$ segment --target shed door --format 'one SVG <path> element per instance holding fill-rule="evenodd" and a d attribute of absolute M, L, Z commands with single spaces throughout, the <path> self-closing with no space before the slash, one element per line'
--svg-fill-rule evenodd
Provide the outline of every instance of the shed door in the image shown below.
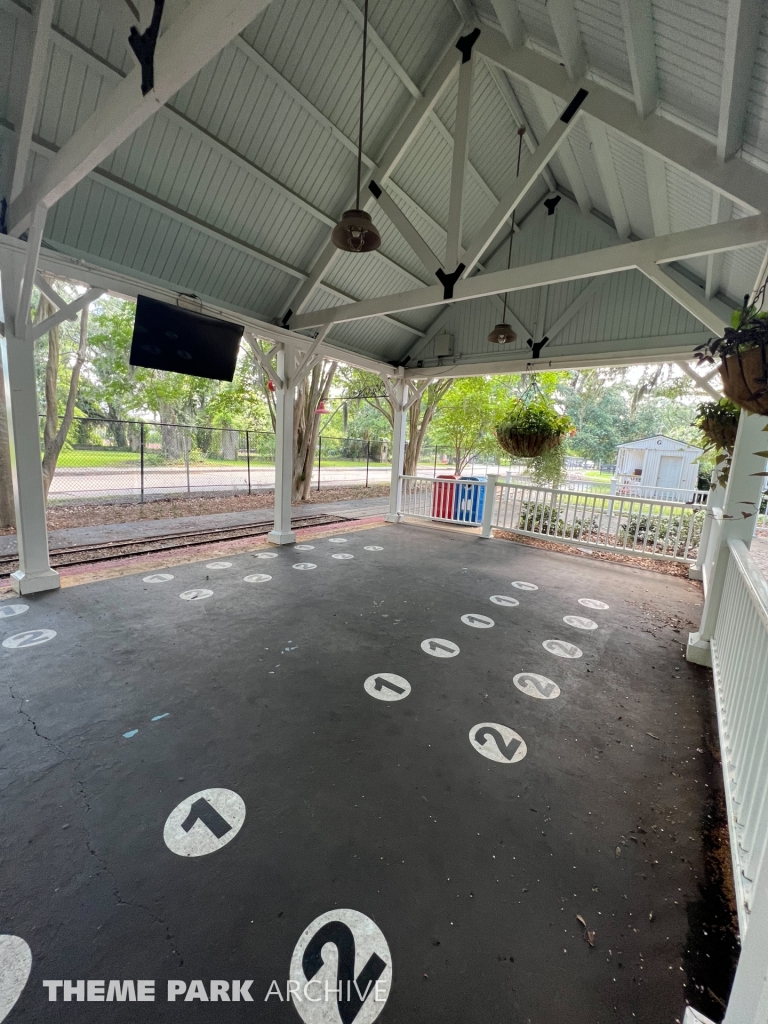
<path fill-rule="evenodd" d="M 680 456 L 661 456 L 657 481 L 657 486 L 661 488 L 672 489 L 679 487 L 682 462 Z"/>

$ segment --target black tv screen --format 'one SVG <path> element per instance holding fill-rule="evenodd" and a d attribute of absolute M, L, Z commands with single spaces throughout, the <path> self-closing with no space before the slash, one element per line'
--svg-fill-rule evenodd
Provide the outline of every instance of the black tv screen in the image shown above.
<path fill-rule="evenodd" d="M 243 326 L 228 322 L 140 295 L 137 300 L 134 328 L 130 356 L 130 365 L 231 382 L 234 376 Z"/>

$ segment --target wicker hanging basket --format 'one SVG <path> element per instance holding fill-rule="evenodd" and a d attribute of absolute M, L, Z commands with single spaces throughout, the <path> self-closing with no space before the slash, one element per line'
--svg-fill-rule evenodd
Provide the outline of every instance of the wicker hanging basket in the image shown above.
<path fill-rule="evenodd" d="M 717 450 L 733 451 L 738 427 L 738 421 L 725 421 L 715 416 L 708 416 L 697 422 L 701 431 Z"/>
<path fill-rule="evenodd" d="M 515 457 L 528 458 L 534 458 L 558 446 L 562 440 L 562 434 L 524 434 L 514 433 L 508 430 L 497 429 L 496 436 L 499 444 L 505 452 Z"/>
<path fill-rule="evenodd" d="M 738 352 L 725 356 L 721 361 L 720 371 L 725 395 L 739 406 L 751 412 L 768 415 L 768 354 L 766 350 L 766 343 L 761 344 L 742 352 Z"/>

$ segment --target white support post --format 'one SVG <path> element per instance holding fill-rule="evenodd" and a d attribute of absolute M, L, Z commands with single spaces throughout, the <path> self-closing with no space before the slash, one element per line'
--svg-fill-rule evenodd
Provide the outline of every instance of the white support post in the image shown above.
<path fill-rule="evenodd" d="M 723 1024 L 763 1024 L 768 1018 L 768 958 L 765 953 L 768 948 L 768 864 L 764 857 L 753 886 L 749 927 L 742 948 Z"/>
<path fill-rule="evenodd" d="M 1 341 L 6 404 L 14 495 L 19 564 L 19 569 L 11 575 L 11 585 L 16 593 L 24 596 L 60 587 L 59 574 L 50 567 L 49 560 L 45 500 L 42 471 L 34 343 L 29 338 L 24 328 L 28 312 L 19 304 L 24 258 L 6 254 L 2 266 L 2 291 L 5 320 L 5 338 Z"/>
<path fill-rule="evenodd" d="M 688 661 L 700 664 L 711 665 L 710 641 L 715 631 L 725 579 L 729 554 L 728 540 L 741 539 L 749 548 L 754 533 L 763 487 L 766 458 L 756 453 L 766 450 L 768 418 L 742 411 L 731 463 L 723 508 L 723 519 L 718 550 L 715 554 L 708 591 L 698 632 L 689 635 L 686 657 Z"/>
<path fill-rule="evenodd" d="M 481 533 L 481 537 L 490 539 L 492 531 L 493 515 L 495 507 L 496 495 L 496 488 L 498 481 L 498 475 L 494 474 L 489 474 L 487 478 L 482 520 Z"/>
<path fill-rule="evenodd" d="M 701 581 L 704 575 L 704 568 L 707 557 L 710 533 L 712 528 L 712 510 L 719 507 L 724 498 L 724 488 L 718 483 L 717 471 L 713 476 L 706 506 L 707 511 L 700 537 L 697 558 L 695 564 L 689 567 L 688 574 L 690 579 Z M 688 365 L 681 362 L 680 366 Z"/>
<path fill-rule="evenodd" d="M 268 535 L 268 541 L 273 544 L 282 545 L 295 543 L 295 534 L 291 529 L 291 506 L 294 464 L 294 383 L 295 355 L 292 347 L 284 346 L 277 354 L 277 373 L 282 382 L 282 387 L 275 392 L 276 406 L 275 477 L 274 506 L 274 528 Z"/>
<path fill-rule="evenodd" d="M 387 522 L 398 523 L 402 521 L 401 505 L 402 489 L 402 477 L 404 465 L 408 388 L 406 380 L 398 380 L 394 386 L 387 386 L 391 396 L 393 412 L 392 462 L 390 492 L 390 509 L 385 518 Z"/>
<path fill-rule="evenodd" d="M 446 247 L 444 265 L 452 273 L 459 263 L 459 255 L 462 245 L 462 234 L 464 199 L 464 185 L 467 167 L 469 140 L 469 123 L 472 99 L 474 71 L 474 62 L 471 57 L 460 64 L 452 164 L 452 169 Z"/>

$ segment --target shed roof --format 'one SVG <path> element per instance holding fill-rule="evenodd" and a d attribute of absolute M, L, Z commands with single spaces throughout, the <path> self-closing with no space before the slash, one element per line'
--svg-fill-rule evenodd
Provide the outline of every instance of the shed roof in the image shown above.
<path fill-rule="evenodd" d="M 663 434 L 657 434 L 646 437 L 637 439 L 618 445 L 617 448 L 629 448 L 644 447 L 647 442 L 659 439 L 663 439 L 672 443 L 679 449 L 686 449 L 698 451 L 703 451 L 703 448 L 675 439 Z"/>
<path fill-rule="evenodd" d="M 617 0 L 382 0 L 371 0 L 364 161 L 440 260 L 446 247 L 459 76 L 453 72 L 424 116 L 403 128 L 445 64 L 462 34 L 481 28 L 475 48 L 461 242 L 467 249 L 514 178 L 519 126 L 527 128 L 520 175 L 527 175 L 537 143 L 557 124 L 567 97 L 581 84 L 591 93 L 566 138 L 545 163 L 514 215 L 521 226 L 512 268 L 720 223 L 734 225 L 754 216 L 768 190 L 768 6 L 756 0 L 650 0 L 643 24 L 626 25 Z M 326 256 L 330 232 L 354 193 L 362 17 L 358 0 L 272 0 L 259 15 L 51 206 L 44 228 L 44 248 L 78 260 L 82 279 L 92 267 L 163 292 L 194 292 L 220 312 L 276 323 L 312 334 L 325 323 L 322 312 L 354 302 L 411 294 L 435 280 L 380 208 L 373 211 L 383 244 L 375 254 Z M 722 322 L 762 275 L 768 230 L 735 227 L 727 233 L 739 243 L 668 263 L 662 288 L 638 270 L 622 270 L 591 279 L 571 278 L 512 292 L 510 301 L 519 343 L 501 351 L 483 340 L 501 314 L 501 295 L 407 307 L 332 324 L 323 349 L 439 375 L 524 367 L 537 343 L 551 366 L 683 359 Z M 88 134 L 83 126 L 135 67 L 117 0 L 55 0 L 21 197 L 43 195 L 61 147 Z M 0 0 L 0 187 L 9 201 L 28 78 L 25 54 L 35 17 L 26 1 Z M 506 228 L 501 228 L 470 280 L 506 266 Z M 170 38 L 176 14 L 193 19 L 203 0 L 168 0 L 164 17 Z M 457 336 L 454 356 L 437 358 L 430 340 L 443 329 Z M 542 200 L 554 193 L 563 197 L 549 238 Z M 7 226 L 16 235 L 22 201 L 13 196 Z M 152 4 L 139 0 L 145 19 Z M 730 43 L 737 31 L 738 59 Z"/>

